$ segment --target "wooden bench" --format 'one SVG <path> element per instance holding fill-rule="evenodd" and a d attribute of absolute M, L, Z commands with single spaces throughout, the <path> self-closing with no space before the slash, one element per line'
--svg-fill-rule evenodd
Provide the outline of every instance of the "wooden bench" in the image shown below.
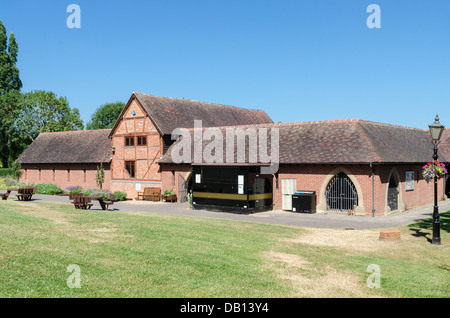
<path fill-rule="evenodd" d="M 103 202 L 104 206 L 101 207 L 104 209 L 109 210 L 109 206 L 114 204 L 115 199 L 115 195 L 114 194 L 110 194 L 108 198 L 108 200 L 104 201 Z"/>
<path fill-rule="evenodd" d="M 144 200 L 160 201 L 161 195 L 161 189 L 159 188 L 146 187 L 143 192 L 138 192 L 137 197 L 138 201 L 141 197 Z"/>
<path fill-rule="evenodd" d="M 73 199 L 74 200 L 73 203 L 76 209 L 90 209 L 93 205 L 91 202 L 91 197 L 87 196 L 74 196 Z"/>
<path fill-rule="evenodd" d="M 7 199 L 9 196 L 11 192 L 11 190 L 7 190 L 7 192 L 5 193 L 0 194 L 1 198 L 3 199 L 1 200 L 7 200 Z"/>
<path fill-rule="evenodd" d="M 31 200 L 33 194 L 35 194 L 36 188 L 37 187 L 27 187 L 23 188 L 19 188 L 18 190 L 18 194 L 17 196 L 18 200 L 29 201 Z"/>
<path fill-rule="evenodd" d="M 74 194 L 69 194 L 69 199 L 72 200 L 71 203 L 74 204 L 74 197 L 84 196 L 83 195 L 82 193 L 72 193 Z"/>

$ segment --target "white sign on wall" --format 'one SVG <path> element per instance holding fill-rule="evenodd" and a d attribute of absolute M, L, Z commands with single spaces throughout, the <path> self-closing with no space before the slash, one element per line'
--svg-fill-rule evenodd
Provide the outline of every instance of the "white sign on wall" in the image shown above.
<path fill-rule="evenodd" d="M 244 194 L 244 176 L 242 175 L 238 175 L 238 194 Z"/>

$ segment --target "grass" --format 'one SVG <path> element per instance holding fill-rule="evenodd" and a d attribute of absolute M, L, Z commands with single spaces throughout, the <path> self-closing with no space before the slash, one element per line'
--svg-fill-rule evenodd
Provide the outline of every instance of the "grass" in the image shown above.
<path fill-rule="evenodd" d="M 426 221 L 400 228 L 403 240 L 396 242 L 378 241 L 378 230 L 353 231 L 301 228 L 173 215 L 76 210 L 69 204 L 9 201 L 0 201 L 0 297 L 190 297 L 240 297 L 425 297 L 450 297 L 450 259 L 448 245 L 450 238 L 447 224 L 450 213 L 442 214 L 443 225 L 441 232 L 443 246 L 434 246 L 428 243 L 429 228 Z M 365 281 L 372 274 L 366 271 L 369 264 L 376 264 L 380 267 L 381 287 L 370 289 Z M 80 267 L 80 288 L 68 288 L 74 273 L 66 271 L 72 263 Z"/>

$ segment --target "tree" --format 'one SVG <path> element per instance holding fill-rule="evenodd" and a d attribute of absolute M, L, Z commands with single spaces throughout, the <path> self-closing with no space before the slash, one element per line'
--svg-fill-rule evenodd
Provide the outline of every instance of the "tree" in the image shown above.
<path fill-rule="evenodd" d="M 15 124 L 19 132 L 28 139 L 28 144 L 32 142 L 40 133 L 45 132 L 70 131 L 75 130 L 82 130 L 84 125 L 77 108 L 70 108 L 69 104 L 66 98 L 58 97 L 52 92 L 44 91 L 34 91 L 23 94 L 21 102 L 22 106 Z"/>
<path fill-rule="evenodd" d="M 96 181 L 97 184 L 100 190 L 102 190 L 102 186 L 104 182 L 104 170 L 103 165 L 104 164 L 100 163 L 100 166 L 97 166 Z"/>
<path fill-rule="evenodd" d="M 20 90 L 23 86 L 19 76 L 19 71 L 16 65 L 18 53 L 18 44 L 13 33 L 9 35 L 8 41 L 6 29 L 0 19 L 0 112 L 1 116 L 0 121 L 0 160 L 3 167 L 10 166 L 15 159 L 11 152 L 17 151 L 17 145 L 15 142 L 20 135 L 15 129 L 14 124 L 16 118 L 20 110 Z"/>
<path fill-rule="evenodd" d="M 0 19 L 0 96 L 12 90 L 20 91 L 22 87 L 22 83 L 19 77 L 19 70 L 16 65 L 17 61 L 18 51 L 18 44 L 13 33 L 10 33 L 9 37 L 9 41 L 7 41 L 7 37 L 6 30 L 3 24 Z"/>
<path fill-rule="evenodd" d="M 26 145 L 23 141 L 23 137 L 16 127 L 15 122 L 21 111 L 21 100 L 22 96 L 20 92 L 16 90 L 12 90 L 0 96 L 0 112 L 1 116 L 0 121 L 0 160 L 3 167 L 9 167 L 20 154 Z"/>
<path fill-rule="evenodd" d="M 12 165 L 12 175 L 15 180 L 19 181 L 20 177 L 22 176 L 23 172 L 21 169 L 21 165 L 19 161 L 15 161 Z"/>
<path fill-rule="evenodd" d="M 113 127 L 120 114 L 125 106 L 125 103 L 121 102 L 116 102 L 114 103 L 107 103 L 100 106 L 91 117 L 91 120 L 87 124 L 85 128 L 89 130 L 94 129 L 105 129 Z"/>

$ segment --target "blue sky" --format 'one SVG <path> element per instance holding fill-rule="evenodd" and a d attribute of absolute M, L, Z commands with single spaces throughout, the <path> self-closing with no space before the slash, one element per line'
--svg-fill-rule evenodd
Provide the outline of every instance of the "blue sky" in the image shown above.
<path fill-rule="evenodd" d="M 357 118 L 426 129 L 434 120 L 435 114 L 439 113 L 442 125 L 450 126 L 450 0 L 421 1 L 382 0 L 297 0 L 293 1 L 243 0 L 169 0 L 146 1 L 130 0 L 74 0 L 14 1 L 0 0 L 0 17 L 8 32 L 13 32 L 19 44 L 19 67 L 24 91 L 45 90 L 67 97 L 71 106 L 79 109 L 85 123 L 97 107 L 107 102 L 127 101 L 133 91 L 163 96 L 176 97 L 265 110 L 274 121 L 290 122 Z M 65 10 L 72 3 L 81 7 L 81 29 L 69 29 L 65 22 L 70 14 Z M 368 4 L 378 4 L 381 10 L 381 28 L 368 28 L 366 21 L 370 14 L 366 11 Z"/>

